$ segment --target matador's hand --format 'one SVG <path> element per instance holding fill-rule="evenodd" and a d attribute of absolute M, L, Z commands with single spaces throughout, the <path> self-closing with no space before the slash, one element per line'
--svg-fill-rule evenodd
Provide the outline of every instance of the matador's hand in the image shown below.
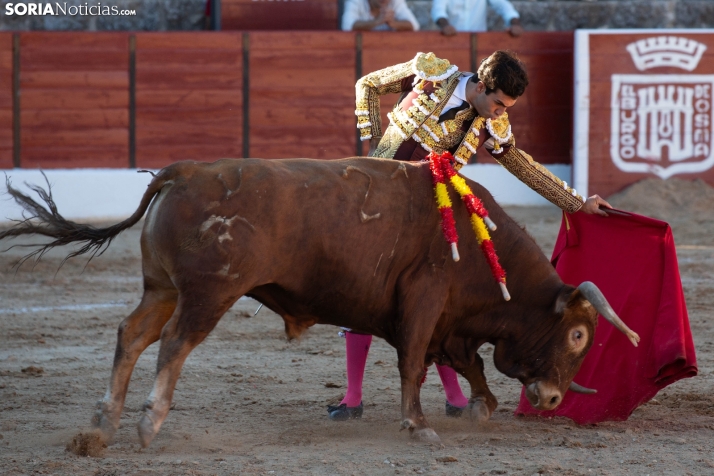
<path fill-rule="evenodd" d="M 588 198 L 580 209 L 583 213 L 590 214 L 597 214 L 603 216 L 609 216 L 605 211 L 600 209 L 600 205 L 606 208 L 613 208 L 609 203 L 596 194 Z"/>

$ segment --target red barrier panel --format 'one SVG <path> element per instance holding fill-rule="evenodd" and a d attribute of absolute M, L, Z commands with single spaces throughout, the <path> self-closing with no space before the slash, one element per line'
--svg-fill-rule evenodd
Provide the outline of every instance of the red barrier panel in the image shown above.
<path fill-rule="evenodd" d="M 21 164 L 23 168 L 52 168 L 97 167 L 124 168 L 128 167 L 128 106 L 129 102 L 128 51 L 128 33 L 57 33 L 31 32 L 20 34 L 21 142 Z"/>
<path fill-rule="evenodd" d="M 13 168 L 13 112 L 12 89 L 13 63 L 13 42 L 12 33 L 0 33 L 0 168 Z"/>
<path fill-rule="evenodd" d="M 213 32 L 201 35 L 181 33 L 138 33 L 136 39 L 136 167 L 159 168 L 180 160 L 186 159 L 208 161 L 229 157 L 242 157 L 243 115 L 242 34 L 237 32 Z"/>
<path fill-rule="evenodd" d="M 255 32 L 250 34 L 250 156 L 264 158 L 301 157 L 329 159 L 352 156 L 355 152 L 354 84 L 355 80 L 355 34 L 348 32 L 322 33 L 304 32 Z"/>
<path fill-rule="evenodd" d="M 338 0 L 221 0 L 221 30 L 338 30 Z"/>
<path fill-rule="evenodd" d="M 543 163 L 569 163 L 572 140 L 572 33 L 528 33 L 516 40 L 503 33 L 460 34 L 448 39 L 437 32 L 405 33 L 379 32 L 361 33 L 361 47 L 354 32 L 250 32 L 245 46 L 242 32 L 136 33 L 135 68 L 135 158 L 137 167 L 157 168 L 182 159 L 213 160 L 224 157 L 242 157 L 247 144 L 250 156 L 268 158 L 292 157 L 337 158 L 355 155 L 357 147 L 354 86 L 359 71 L 364 74 L 413 58 L 418 51 L 432 51 L 466 71 L 471 69 L 474 44 L 479 60 L 499 48 L 515 49 L 528 66 L 532 84 L 510 113 L 518 145 Z M 129 167 L 130 33 L 66 33 L 32 32 L 20 34 L 21 140 L 22 167 Z M 0 122 L 6 125 L 0 137 L 0 167 L 12 167 L 12 33 L 0 35 Z M 245 90 L 243 49 L 248 49 L 249 90 Z M 396 102 L 396 94 L 381 99 L 384 116 Z M 245 94 L 249 97 L 247 137 L 243 126 Z"/>
<path fill-rule="evenodd" d="M 525 93 L 508 113 L 518 147 L 532 155 L 535 160 L 543 164 L 558 163 L 568 164 L 572 162 L 573 72 L 573 32 L 526 32 L 520 37 L 514 38 L 502 32 L 477 33 L 477 63 L 498 49 L 508 49 L 516 52 L 526 65 L 530 83 Z M 489 154 L 480 154 L 479 161 Z"/>

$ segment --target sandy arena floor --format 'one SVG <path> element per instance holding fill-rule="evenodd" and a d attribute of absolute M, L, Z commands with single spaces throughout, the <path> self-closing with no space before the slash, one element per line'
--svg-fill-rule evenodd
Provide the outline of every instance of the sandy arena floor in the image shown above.
<path fill-rule="evenodd" d="M 444 397 L 436 372 L 431 371 L 422 392 L 422 405 L 443 446 L 412 443 L 405 432 L 400 432 L 399 382 L 394 349 L 375 338 L 369 358 L 365 380 L 365 413 L 361 421 L 338 423 L 328 421 L 325 406 L 341 399 L 345 381 L 344 343 L 333 326 L 315 326 L 299 342 L 287 343 L 281 318 L 265 309 L 251 319 L 257 303 L 242 298 L 207 339 L 188 358 L 174 396 L 175 407 L 149 449 L 140 449 L 135 426 L 152 384 L 158 344 L 154 344 L 141 356 L 134 373 L 116 442 L 97 457 L 80 457 L 64 449 L 78 431 L 88 428 L 95 405 L 108 383 L 118 324 L 140 300 L 139 225 L 121 235 L 104 255 L 85 266 L 87 259 L 73 259 L 56 272 L 65 250 L 52 252 L 33 268 L 29 263 L 16 272 L 10 266 L 24 251 L 15 249 L 0 255 L 0 474 L 146 475 L 151 474 L 325 474 L 508 474 L 607 475 L 714 474 L 714 249 L 712 207 L 704 219 L 684 217 L 679 207 L 679 218 L 673 227 L 700 370 L 699 377 L 678 382 L 635 411 L 629 421 L 581 427 L 565 419 L 525 419 L 512 416 L 521 390 L 518 382 L 501 375 L 492 367 L 490 346 L 481 349 L 487 363 L 487 376 L 500 405 L 489 424 L 477 428 L 465 419 L 455 420 L 444 417 Z M 559 227 L 560 211 L 552 207 L 507 209 L 533 235 L 549 256 Z"/>

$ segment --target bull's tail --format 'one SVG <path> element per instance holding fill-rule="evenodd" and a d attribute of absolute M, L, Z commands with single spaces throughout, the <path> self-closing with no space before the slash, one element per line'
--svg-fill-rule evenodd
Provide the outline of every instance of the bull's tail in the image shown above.
<path fill-rule="evenodd" d="M 59 213 L 53 199 L 49 182 L 46 176 L 47 191 L 40 186 L 27 184 L 30 189 L 37 193 L 46 206 L 42 205 L 12 186 L 9 178 L 6 178 L 7 193 L 24 209 L 22 220 L 15 220 L 16 224 L 9 229 L 0 233 L 0 239 L 24 235 L 42 235 L 53 239 L 50 243 L 39 245 L 13 245 L 31 247 L 38 246 L 35 250 L 21 258 L 19 264 L 35 256 L 38 261 L 47 251 L 55 247 L 75 243 L 83 243 L 80 248 L 68 254 L 63 261 L 76 256 L 91 252 L 90 260 L 97 255 L 101 255 L 119 233 L 137 223 L 144 215 L 154 197 L 171 178 L 173 174 L 164 168 L 149 184 L 136 211 L 128 218 L 116 224 L 103 228 L 97 228 L 91 225 L 76 223 L 66 219 Z"/>

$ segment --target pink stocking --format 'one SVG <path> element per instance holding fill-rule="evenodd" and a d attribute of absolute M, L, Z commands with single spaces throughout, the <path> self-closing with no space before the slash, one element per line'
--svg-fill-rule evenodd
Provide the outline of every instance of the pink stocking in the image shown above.
<path fill-rule="evenodd" d="M 442 382 L 447 400 L 451 405 L 462 408 L 468 406 L 468 399 L 465 397 L 459 384 L 456 372 L 451 367 L 443 366 L 437 364 L 436 367 Z"/>
<path fill-rule="evenodd" d="M 362 400 L 362 387 L 363 379 L 368 353 L 372 339 L 371 335 L 358 334 L 347 331 L 345 332 L 346 346 L 347 388 L 346 395 L 340 403 L 345 404 L 349 407 L 358 407 Z"/>

